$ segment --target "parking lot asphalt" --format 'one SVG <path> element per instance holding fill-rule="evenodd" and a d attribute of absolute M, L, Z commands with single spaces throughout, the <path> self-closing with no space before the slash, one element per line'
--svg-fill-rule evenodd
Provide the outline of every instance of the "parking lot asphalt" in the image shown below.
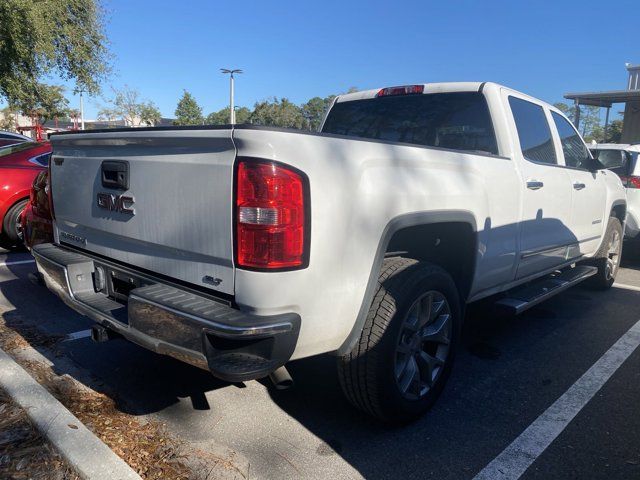
<path fill-rule="evenodd" d="M 36 345 L 54 364 L 59 373 L 68 373 L 95 389 L 112 396 L 123 411 L 160 420 L 188 446 L 229 461 L 230 477 L 263 479 L 282 478 L 402 478 L 473 479 L 582 377 L 640 318 L 640 260 L 625 259 L 617 280 L 623 287 L 600 293 L 577 286 L 515 318 L 498 318 L 480 309 L 470 308 L 465 324 L 463 342 L 450 380 L 438 402 L 426 416 L 410 426 L 397 429 L 383 427 L 352 408 L 343 397 L 335 373 L 335 358 L 325 355 L 291 363 L 290 371 L 297 385 L 288 391 L 277 391 L 266 382 L 253 381 L 231 386 L 196 368 L 147 351 L 122 339 L 96 345 L 83 334 L 92 323 L 68 308 L 44 288 L 32 285 L 27 276 L 36 269 L 27 253 L 0 253 L 0 311 L 7 325 L 17 330 L 34 325 L 42 332 L 59 337 L 74 334 L 56 343 L 55 352 Z M 523 479 L 575 478 L 640 479 L 640 349 L 635 350 L 523 474 Z"/>

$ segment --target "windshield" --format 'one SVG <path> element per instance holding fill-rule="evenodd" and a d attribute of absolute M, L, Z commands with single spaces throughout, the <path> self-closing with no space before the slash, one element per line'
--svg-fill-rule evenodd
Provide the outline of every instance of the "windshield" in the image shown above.
<path fill-rule="evenodd" d="M 446 93 L 392 96 L 336 103 L 329 112 L 322 131 L 326 133 L 413 144 L 457 150 L 479 151 L 498 155 L 497 145 L 492 123 L 486 100 L 482 94 L 477 92 Z"/>

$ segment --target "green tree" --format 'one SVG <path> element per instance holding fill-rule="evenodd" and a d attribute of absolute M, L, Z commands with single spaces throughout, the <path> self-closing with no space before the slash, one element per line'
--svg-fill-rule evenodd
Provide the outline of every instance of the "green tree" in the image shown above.
<path fill-rule="evenodd" d="M 74 119 L 77 119 L 79 124 L 80 120 L 80 111 L 77 109 L 69 109 L 66 116 L 61 118 L 59 116 L 58 120 L 64 121 L 73 122 Z"/>
<path fill-rule="evenodd" d="M 590 130 L 590 132 L 583 137 L 586 143 L 602 143 L 604 140 L 604 130 L 602 125 L 598 124 L 593 126 Z"/>
<path fill-rule="evenodd" d="M 64 80 L 74 80 L 77 88 L 91 94 L 99 92 L 99 83 L 109 71 L 109 58 L 103 24 L 103 12 L 98 0 L 0 0 L 0 97 L 26 111 L 29 106 L 48 101 L 42 96 L 50 92 L 43 89 L 40 79 L 56 74 Z"/>
<path fill-rule="evenodd" d="M 325 98 L 317 97 L 312 98 L 306 103 L 301 106 L 301 111 L 306 123 L 305 127 L 309 130 L 314 131 L 319 130 L 323 119 L 327 111 L 335 97 L 334 95 Z"/>
<path fill-rule="evenodd" d="M 143 124 L 148 125 L 155 125 L 159 120 L 161 116 L 157 108 L 152 102 L 142 100 L 139 91 L 126 85 L 121 89 L 111 88 L 114 94 L 113 98 L 106 101 L 108 105 L 101 108 L 98 112 L 98 118 L 102 120 L 113 121 L 120 119 L 128 126 L 137 127 Z"/>
<path fill-rule="evenodd" d="M 580 121 L 579 126 L 583 138 L 593 137 L 602 132 L 598 128 L 600 125 L 600 108 L 595 106 L 580 106 Z"/>
<path fill-rule="evenodd" d="M 205 118 L 205 123 L 211 125 L 224 125 L 229 124 L 230 120 L 230 114 L 229 116 L 230 108 L 226 107 L 216 112 L 211 113 Z M 236 108 L 236 123 L 239 124 L 249 123 L 249 120 L 252 112 L 248 108 L 244 107 L 239 107 L 241 108 Z"/>
<path fill-rule="evenodd" d="M 566 105 L 568 104 L 561 102 L 559 102 L 554 104 L 554 108 L 555 107 L 563 113 L 570 119 L 572 123 L 574 123 L 575 117 L 575 108 L 572 106 Z"/>
<path fill-rule="evenodd" d="M 204 121 L 201 107 L 200 107 L 195 99 L 188 91 L 184 90 L 183 95 L 179 101 L 175 111 L 176 119 L 173 125 L 201 125 Z"/>
<path fill-rule="evenodd" d="M 597 141 L 602 141 L 603 130 L 600 124 L 600 108 L 596 106 L 592 106 L 580 105 L 580 111 L 579 130 L 584 139 L 588 141 L 594 140 Z M 565 103 L 560 102 L 553 105 L 562 112 L 575 124 L 575 115 L 576 111 L 574 106 L 570 106 Z"/>
<path fill-rule="evenodd" d="M 300 108 L 285 98 L 279 99 L 274 97 L 271 101 L 267 100 L 256 103 L 254 110 L 251 115 L 250 119 L 251 123 L 259 125 L 301 129 L 305 126 L 305 119 Z"/>
<path fill-rule="evenodd" d="M 157 107 L 153 102 L 145 102 L 140 105 L 140 109 L 139 114 L 141 122 L 149 126 L 155 126 L 160 122 L 162 117 L 161 113 Z"/>
<path fill-rule="evenodd" d="M 614 120 L 608 125 L 606 134 L 607 133 L 606 137 L 604 141 L 608 143 L 620 143 L 622 134 L 623 126 L 623 120 Z"/>
<path fill-rule="evenodd" d="M 97 119 L 101 121 L 113 122 L 119 120 L 119 115 L 115 108 L 111 108 L 106 106 L 104 106 L 98 110 L 97 115 Z"/>
<path fill-rule="evenodd" d="M 64 87 L 53 85 L 39 84 L 37 87 L 39 93 L 37 97 L 29 99 L 28 103 L 23 102 L 20 109 L 27 114 L 36 115 L 40 123 L 43 124 L 47 121 L 54 118 L 61 118 L 68 117 L 69 107 L 69 103 L 64 94 Z"/>
<path fill-rule="evenodd" d="M 0 110 L 0 130 L 7 131 L 15 131 L 15 110 L 10 105 L 1 109 Z"/>

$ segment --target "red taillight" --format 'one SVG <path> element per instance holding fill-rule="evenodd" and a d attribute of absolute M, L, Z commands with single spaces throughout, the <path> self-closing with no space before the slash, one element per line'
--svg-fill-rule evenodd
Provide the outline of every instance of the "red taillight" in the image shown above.
<path fill-rule="evenodd" d="M 238 165 L 236 181 L 236 237 L 237 265 L 241 267 L 268 269 L 290 268 L 303 266 L 305 262 L 305 248 L 307 237 L 305 211 L 306 183 L 301 174 L 291 169 L 272 162 L 243 160 Z"/>
<path fill-rule="evenodd" d="M 424 85 L 409 85 L 405 86 L 400 86 L 383 88 L 377 93 L 377 97 L 389 96 L 398 95 L 421 94 L 424 92 Z"/>
<path fill-rule="evenodd" d="M 47 176 L 47 170 L 39 172 L 33 182 L 30 192 L 30 202 L 32 206 L 37 207 L 38 201 L 39 192 L 44 189 L 47 184 L 46 182 Z"/>
<path fill-rule="evenodd" d="M 640 189 L 640 177 L 638 176 L 620 176 L 624 186 L 628 188 L 635 189 Z"/>
<path fill-rule="evenodd" d="M 34 181 L 30 190 L 29 201 L 30 205 L 34 207 L 36 206 L 37 200 L 38 182 L 41 174 L 38 174 L 38 175 Z"/>

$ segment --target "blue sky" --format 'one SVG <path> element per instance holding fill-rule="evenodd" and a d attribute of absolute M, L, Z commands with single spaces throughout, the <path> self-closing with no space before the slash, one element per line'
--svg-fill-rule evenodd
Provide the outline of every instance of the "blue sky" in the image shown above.
<path fill-rule="evenodd" d="M 154 101 L 165 116 L 172 116 L 183 88 L 193 93 L 206 114 L 224 107 L 228 101 L 228 79 L 219 72 L 220 67 L 244 68 L 245 72 L 236 82 L 236 104 L 250 107 L 257 101 L 277 95 L 299 104 L 314 96 L 322 96 L 346 91 L 351 85 L 362 89 L 408 83 L 487 80 L 499 82 L 550 102 L 562 101 L 563 92 L 624 89 L 626 80 L 625 62 L 640 63 L 639 29 L 640 1 L 633 1 L 473 2 L 445 1 L 335 1 L 307 2 L 298 0 L 274 1 L 216 1 L 184 0 L 180 1 L 104 0 L 107 16 L 106 28 L 114 58 L 114 75 L 104 86 L 104 93 L 126 84 L 139 90 L 143 98 Z M 92 118 L 103 101 L 91 98 L 86 105 L 86 118 Z M 78 100 L 70 95 L 73 105 Z"/>

